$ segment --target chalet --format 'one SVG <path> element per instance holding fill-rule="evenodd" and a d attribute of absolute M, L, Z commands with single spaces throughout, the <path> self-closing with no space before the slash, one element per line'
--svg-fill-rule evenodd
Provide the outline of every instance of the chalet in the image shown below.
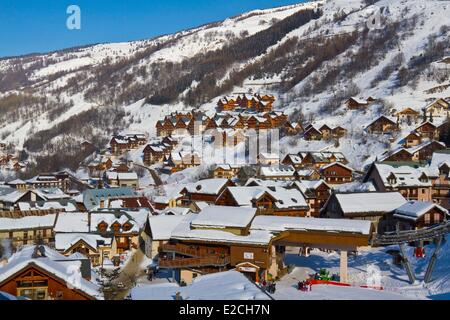
<path fill-rule="evenodd" d="M 412 230 L 419 229 L 441 223 L 448 219 L 448 210 L 433 202 L 415 201 L 409 201 L 407 202 L 390 213 L 386 215 L 384 225 L 385 231 L 396 231 L 398 225 L 399 230 Z"/>
<path fill-rule="evenodd" d="M 436 174 L 432 174 L 432 170 L 427 170 L 426 168 L 416 167 L 413 166 L 414 163 L 410 163 L 410 165 L 406 165 L 402 163 L 398 164 L 394 163 L 373 163 L 365 176 L 363 181 L 366 182 L 370 181 L 375 186 L 376 190 L 381 192 L 394 191 L 399 191 L 406 200 L 432 201 L 432 184 Z"/>
<path fill-rule="evenodd" d="M 349 163 L 348 162 L 344 155 L 340 152 L 327 152 L 301 151 L 297 154 L 302 158 L 301 167 L 304 168 L 312 167 L 318 169 L 325 165 L 335 162 L 339 162 L 345 164 Z"/>
<path fill-rule="evenodd" d="M 21 246 L 35 243 L 38 240 L 46 244 L 50 243 L 54 241 L 54 234 L 53 230 L 58 216 L 57 214 L 50 214 L 42 216 L 27 216 L 19 218 L 0 218 L 0 242 L 4 239 L 9 239 L 14 246 Z"/>
<path fill-rule="evenodd" d="M 258 164 L 263 165 L 269 165 L 267 166 L 274 165 L 278 165 L 280 161 L 279 155 L 275 153 L 260 152 L 258 156 Z"/>
<path fill-rule="evenodd" d="M 198 166 L 201 164 L 201 159 L 200 155 L 196 152 L 180 151 L 182 152 L 172 152 L 168 158 L 166 162 L 169 167 L 171 168 L 172 172 L 177 172 L 185 169 L 193 167 Z"/>
<path fill-rule="evenodd" d="M 436 125 L 428 121 L 426 121 L 413 130 L 420 134 L 422 138 L 427 138 L 431 140 L 435 139 L 439 139 L 439 132 L 437 129 Z"/>
<path fill-rule="evenodd" d="M 259 173 L 258 176 L 260 179 L 267 180 L 293 180 L 295 177 L 295 171 L 294 167 L 285 165 L 280 165 L 276 166 L 263 166 L 259 169 Z"/>
<path fill-rule="evenodd" d="M 119 137 L 113 137 L 110 142 L 111 153 L 114 155 L 120 155 L 131 149 L 131 147 L 129 143 L 129 141 Z"/>
<path fill-rule="evenodd" d="M 295 176 L 297 180 L 307 180 L 311 181 L 315 180 L 319 180 L 321 176 L 320 177 L 320 173 L 317 170 L 313 169 L 302 169 L 296 171 Z"/>
<path fill-rule="evenodd" d="M 327 242 L 343 242 L 340 236 L 344 234 L 346 245 L 350 244 L 356 251 L 358 246 L 367 245 L 369 236 L 373 230 L 372 225 L 369 221 L 353 221 L 343 220 L 339 221 L 327 219 L 278 216 L 256 215 L 254 209 L 250 208 L 209 207 L 198 214 L 189 214 L 172 230 L 170 242 L 161 246 L 158 263 L 160 268 L 168 268 L 175 269 L 175 279 L 181 283 L 190 283 L 194 277 L 204 274 L 227 270 L 234 268 L 256 282 L 273 280 L 286 270 L 284 263 L 284 246 L 288 243 L 295 243 L 300 245 L 305 243 L 314 243 L 321 247 Z M 341 276 L 345 277 L 345 263 L 343 259 Z"/>
<path fill-rule="evenodd" d="M 188 206 L 193 202 L 201 201 L 208 203 L 215 203 L 220 194 L 229 186 L 234 186 L 235 184 L 228 179 L 205 179 L 197 182 L 186 185 L 180 192 L 182 197 L 181 201 L 183 205 Z"/>
<path fill-rule="evenodd" d="M 217 164 L 214 170 L 214 178 L 219 178 L 219 179 L 223 178 L 228 179 L 232 179 L 238 172 L 241 166 L 237 165 L 223 164 Z"/>
<path fill-rule="evenodd" d="M 397 119 L 397 123 L 405 123 L 408 125 L 415 123 L 420 120 L 420 112 L 417 111 L 409 107 L 408 107 L 396 113 Z"/>
<path fill-rule="evenodd" d="M 384 152 L 378 159 L 379 162 L 384 162 L 389 161 L 387 162 L 396 161 L 412 161 L 412 155 L 410 151 L 409 150 L 402 147 L 399 147 L 399 148 L 389 151 Z"/>
<path fill-rule="evenodd" d="M 310 209 L 307 216 L 316 217 L 320 217 L 320 211 L 328 199 L 331 193 L 331 188 L 325 181 L 321 180 L 307 180 L 305 181 L 297 181 L 293 182 L 292 187 L 298 189 L 302 193 L 306 200 Z"/>
<path fill-rule="evenodd" d="M 305 127 L 305 130 L 303 134 L 303 138 L 306 140 L 320 140 L 323 138 L 322 133 L 321 131 L 317 129 L 313 126 L 310 126 L 307 130 Z"/>
<path fill-rule="evenodd" d="M 26 190 L 27 188 L 27 183 L 24 181 L 20 179 L 17 179 L 10 181 L 5 184 L 10 187 L 18 190 Z"/>
<path fill-rule="evenodd" d="M 228 187 L 221 193 L 216 202 L 217 205 L 248 207 L 253 207 L 258 209 L 258 214 L 265 214 L 285 216 L 306 216 L 310 208 L 301 192 L 295 189 L 289 189 L 277 186 L 271 186 L 267 187 L 263 186 L 258 187 L 248 186 L 244 187 Z"/>
<path fill-rule="evenodd" d="M 139 184 L 138 175 L 134 172 L 121 172 L 109 171 L 105 173 L 105 177 L 109 187 L 130 187 L 136 189 L 138 188 Z"/>
<path fill-rule="evenodd" d="M 300 133 L 303 132 L 303 129 L 300 123 L 296 122 L 292 122 L 286 121 L 284 125 L 284 128 L 288 136 L 289 135 L 295 135 Z M 280 126 L 276 123 L 273 125 L 276 127 Z"/>
<path fill-rule="evenodd" d="M 332 135 L 332 127 L 331 129 L 328 125 L 324 124 L 319 129 L 319 130 L 321 133 L 323 139 L 329 139 Z"/>
<path fill-rule="evenodd" d="M 53 187 L 59 188 L 64 191 L 66 191 L 69 189 L 70 181 L 71 180 L 68 174 L 63 173 L 61 174 L 45 174 L 36 176 L 30 179 L 26 180 L 29 189 L 46 188 L 55 188 Z"/>
<path fill-rule="evenodd" d="M 396 122 L 383 115 L 373 121 L 365 127 L 365 129 L 368 133 L 375 134 L 381 134 L 392 133 L 399 130 L 398 126 Z"/>
<path fill-rule="evenodd" d="M 289 154 L 285 156 L 281 162 L 284 165 L 291 166 L 298 170 L 299 169 L 302 167 L 302 158 L 297 154 Z"/>
<path fill-rule="evenodd" d="M 355 97 L 351 97 L 346 101 L 345 102 L 346 107 L 350 110 L 356 110 L 363 109 L 369 106 L 370 103 L 374 101 L 374 99 L 370 97 L 366 100 L 365 100 L 362 98 Z"/>
<path fill-rule="evenodd" d="M 427 115 L 430 114 L 434 117 L 447 117 L 450 115 L 449 110 L 450 112 L 450 103 L 448 102 L 444 99 L 440 98 L 441 99 L 437 99 L 426 106 L 425 105 L 424 111 Z"/>
<path fill-rule="evenodd" d="M 332 128 L 332 132 L 331 132 L 333 137 L 335 138 L 339 138 L 343 137 L 347 135 L 347 129 L 344 128 L 340 126 L 335 126 L 337 127 Z"/>
<path fill-rule="evenodd" d="M 25 246 L 11 257 L 6 265 L 0 268 L 0 291 L 6 292 L 15 296 L 21 296 L 33 300 L 103 300 L 103 295 L 100 290 L 100 286 L 90 281 L 90 264 L 87 271 L 82 266 L 88 266 L 76 257 L 67 257 L 46 246 Z"/>
<path fill-rule="evenodd" d="M 362 193 L 333 193 L 325 204 L 321 211 L 321 216 L 328 218 L 343 218 L 365 220 L 369 220 L 373 222 L 376 228 L 381 218 L 383 218 L 385 214 L 391 212 L 407 202 L 407 200 L 398 192 L 366 192 Z"/>
<path fill-rule="evenodd" d="M 147 165 L 151 165 L 159 162 L 163 162 L 166 151 L 167 148 L 163 145 L 147 145 L 144 149 L 143 153 L 144 163 Z"/>
<path fill-rule="evenodd" d="M 81 255 L 88 259 L 88 263 L 95 267 L 103 265 L 106 260 L 112 258 L 111 252 L 112 248 L 112 239 L 108 237 L 103 237 L 97 234 L 91 233 L 79 233 L 71 232 L 69 233 L 55 233 L 55 249 L 64 255 L 70 257 L 74 255 Z"/>
<path fill-rule="evenodd" d="M 411 131 L 404 139 L 403 147 L 408 148 L 416 146 L 422 143 L 422 138 L 420 134 L 414 131 Z"/>
<path fill-rule="evenodd" d="M 117 256 L 133 248 L 137 249 L 139 242 L 140 229 L 141 227 L 138 221 L 134 220 L 129 213 L 113 210 L 115 211 L 94 211 L 90 213 L 90 221 L 89 232 L 101 235 L 103 237 L 111 237 L 112 240 L 110 256 Z"/>
<path fill-rule="evenodd" d="M 348 183 L 353 181 L 353 169 L 339 162 L 335 162 L 324 166 L 320 168 L 320 173 L 322 177 L 327 183 L 332 184 L 339 184 Z"/>
<path fill-rule="evenodd" d="M 445 143 L 436 141 L 427 141 L 423 143 L 421 143 L 421 144 L 411 148 L 408 150 L 412 155 L 412 160 L 420 162 L 421 161 L 426 161 L 431 160 L 433 153 L 439 150 L 447 149 Z"/>
<path fill-rule="evenodd" d="M 144 227 L 144 238 L 146 243 L 145 247 L 146 251 L 146 255 L 152 259 L 157 258 L 161 249 L 163 245 L 168 243 L 170 241 L 171 235 L 174 229 L 181 223 L 185 216 L 181 215 L 160 215 L 156 216 L 151 216 L 148 218 Z"/>
<path fill-rule="evenodd" d="M 432 195 L 433 201 L 445 208 L 448 209 L 450 208 L 450 154 L 448 150 L 441 150 L 434 153 L 433 154 L 429 167 L 429 171 L 435 172 L 436 178 L 432 184 Z"/>
<path fill-rule="evenodd" d="M 262 279 L 270 279 L 269 272 L 274 277 L 278 274 L 282 260 L 282 253 L 277 251 L 271 244 L 272 234 L 268 231 L 250 231 L 250 226 L 255 214 L 256 209 L 250 208 L 209 207 L 198 214 L 191 214 L 187 216 L 172 230 L 170 243 L 161 245 L 158 264 L 160 268 L 168 268 L 175 269 L 175 278 L 178 282 L 189 284 L 198 275 L 222 271 L 232 268 L 240 269 L 255 281 Z"/>
<path fill-rule="evenodd" d="M 17 207 L 19 202 L 29 202 L 44 201 L 46 200 L 33 190 L 19 190 L 4 186 L 0 186 L 0 211 L 14 211 Z"/>

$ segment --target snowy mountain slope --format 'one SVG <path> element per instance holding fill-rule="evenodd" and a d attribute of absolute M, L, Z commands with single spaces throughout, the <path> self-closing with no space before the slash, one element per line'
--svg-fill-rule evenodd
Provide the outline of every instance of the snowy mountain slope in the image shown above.
<path fill-rule="evenodd" d="M 50 154 L 67 150 L 84 140 L 94 141 L 101 150 L 106 144 L 108 135 L 122 130 L 143 131 L 153 136 L 156 120 L 173 111 L 195 106 L 212 113 L 219 97 L 225 94 L 253 91 L 275 94 L 278 99 L 275 106 L 306 123 L 312 121 L 316 124 L 341 125 L 349 130 L 349 135 L 336 146 L 329 142 L 308 142 L 301 139 L 284 138 L 280 149 L 285 153 L 306 149 L 336 149 L 344 152 L 354 167 L 359 169 L 387 148 L 396 148 L 395 143 L 366 135 L 361 129 L 380 114 L 385 114 L 409 106 L 419 111 L 430 99 L 450 96 L 449 66 L 438 62 L 449 53 L 450 1 L 393 0 L 336 0 L 314 2 L 266 10 L 257 10 L 219 22 L 149 40 L 112 44 L 102 44 L 42 54 L 0 60 L 0 139 L 28 152 L 33 159 L 44 151 Z M 352 95 L 382 97 L 381 103 L 361 112 L 346 110 L 342 102 Z M 44 102 L 23 103 L 26 96 L 45 98 Z M 378 26 L 373 27 L 372 19 L 377 12 L 381 12 Z M 443 85 L 441 92 L 431 93 L 424 91 Z M 74 126 L 84 120 L 84 128 Z M 408 132 L 409 128 L 402 128 L 402 134 Z"/>

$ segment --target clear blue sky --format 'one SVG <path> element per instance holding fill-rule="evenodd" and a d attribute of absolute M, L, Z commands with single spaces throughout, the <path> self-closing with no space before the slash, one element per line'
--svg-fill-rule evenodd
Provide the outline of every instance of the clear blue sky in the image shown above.
<path fill-rule="evenodd" d="M 150 38 L 160 35 L 174 32 L 206 23 L 221 20 L 234 15 L 255 9 L 260 9 L 303 2 L 302 0 L 127 0 L 0 0 L 0 57 L 18 55 L 37 52 L 47 52 L 53 50 L 94 43 L 126 41 Z M 69 15 L 65 12 L 69 5 L 78 5 L 81 10 L 81 30 L 67 30 L 66 21 Z"/>

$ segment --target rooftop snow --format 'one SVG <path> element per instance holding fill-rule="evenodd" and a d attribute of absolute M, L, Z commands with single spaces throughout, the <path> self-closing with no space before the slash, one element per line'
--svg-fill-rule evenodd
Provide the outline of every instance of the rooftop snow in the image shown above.
<path fill-rule="evenodd" d="M 233 227 L 244 228 L 248 226 L 254 217 L 256 213 L 256 208 L 239 207 L 221 206 L 208 206 L 202 210 L 192 222 L 191 225 L 193 227 Z"/>
<path fill-rule="evenodd" d="M 407 200 L 398 192 L 365 192 L 363 193 L 349 193 L 337 194 L 335 195 L 337 199 L 344 214 L 366 212 L 380 212 L 380 213 L 392 211 L 404 204 Z"/>
<path fill-rule="evenodd" d="M 357 233 L 368 235 L 370 234 L 371 222 L 366 220 L 346 219 L 311 218 L 280 216 L 256 216 L 251 225 L 251 230 L 264 230 L 274 232 L 280 232 L 289 230 L 308 231 L 344 232 Z"/>

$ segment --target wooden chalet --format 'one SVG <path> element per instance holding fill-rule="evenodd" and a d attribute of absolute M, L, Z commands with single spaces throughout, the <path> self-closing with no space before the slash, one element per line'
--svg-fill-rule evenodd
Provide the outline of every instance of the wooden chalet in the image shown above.
<path fill-rule="evenodd" d="M 444 99 L 440 98 L 435 100 L 429 104 L 424 108 L 424 112 L 428 115 L 429 114 L 433 117 L 448 117 L 450 114 L 450 103 Z"/>
<path fill-rule="evenodd" d="M 429 170 L 417 166 L 417 164 L 413 162 L 408 163 L 404 162 L 401 163 L 393 162 L 391 163 L 373 163 L 366 174 L 363 181 L 372 183 L 377 191 L 384 192 L 397 191 L 401 193 L 403 197 L 408 200 L 431 201 L 433 193 L 432 186 L 436 177 L 432 176 Z"/>
<path fill-rule="evenodd" d="M 320 168 L 320 173 L 325 182 L 333 185 L 338 184 L 348 183 L 353 181 L 353 169 L 339 162 L 335 162 L 324 166 Z"/>
<path fill-rule="evenodd" d="M 414 230 L 432 226 L 443 222 L 448 219 L 448 210 L 437 204 L 432 202 L 418 201 L 409 201 L 400 207 L 385 215 L 384 219 L 380 222 L 380 226 L 383 225 L 384 232 L 392 231 L 396 231 L 397 227 L 401 230 Z"/>
<path fill-rule="evenodd" d="M 422 136 L 418 133 L 415 131 L 411 131 L 404 139 L 403 147 L 408 148 L 416 146 L 421 144 L 422 142 Z"/>
<path fill-rule="evenodd" d="M 236 185 L 230 180 L 221 178 L 223 179 L 207 179 L 201 180 L 195 183 L 190 184 L 183 188 L 180 192 L 181 196 L 182 196 L 181 201 L 184 206 L 189 206 L 193 202 L 199 201 L 214 204 L 218 198 L 221 193 L 228 187 Z"/>
<path fill-rule="evenodd" d="M 351 97 L 346 101 L 345 102 L 346 107 L 350 110 L 358 110 L 363 109 L 369 106 L 369 105 L 374 99 L 370 97 L 366 100 L 362 99 L 364 98 Z"/>
<path fill-rule="evenodd" d="M 82 260 L 75 258 L 66 257 L 53 250 L 46 246 L 27 246 L 13 255 L 14 259 L 12 259 L 1 269 L 0 276 L 0 291 L 6 292 L 15 296 L 25 297 L 32 300 L 92 300 L 103 299 L 103 295 L 100 291 L 100 286 L 97 285 L 90 281 L 90 264 L 86 269 Z M 81 260 L 81 275 L 74 284 L 74 272 L 67 267 L 71 264 L 79 265 Z"/>
<path fill-rule="evenodd" d="M 320 211 L 328 199 L 331 193 L 331 187 L 323 180 L 305 180 L 301 181 L 294 181 L 292 187 L 298 189 L 304 196 L 307 202 L 310 209 L 307 214 L 307 216 L 314 217 L 320 217 Z"/>
<path fill-rule="evenodd" d="M 306 140 L 320 140 L 323 138 L 322 133 L 321 131 L 317 129 L 313 126 L 310 126 L 307 130 L 305 127 L 305 130 L 303 134 L 303 138 Z"/>
<path fill-rule="evenodd" d="M 340 218 L 364 220 L 369 220 L 373 222 L 375 227 L 377 227 L 379 222 L 384 216 L 386 214 L 396 209 L 408 201 L 398 192 L 356 192 L 354 193 L 333 193 L 324 205 L 321 211 L 321 216 L 328 218 Z"/>
<path fill-rule="evenodd" d="M 394 150 L 385 152 L 379 157 L 378 161 L 383 162 L 400 161 L 413 161 L 412 158 L 413 156 L 409 150 L 402 147 L 401 147 Z"/>
<path fill-rule="evenodd" d="M 397 121 L 397 123 L 405 123 L 409 125 L 416 123 L 420 121 L 421 113 L 409 107 L 406 108 L 396 113 Z"/>
<path fill-rule="evenodd" d="M 364 128 L 368 133 L 375 134 L 384 134 L 388 133 L 389 134 L 395 132 L 399 130 L 398 126 L 396 122 L 383 115 L 373 121 L 368 125 Z"/>
<path fill-rule="evenodd" d="M 319 129 L 319 130 L 321 133 L 323 139 L 329 139 L 332 135 L 332 127 L 331 129 L 328 125 L 324 124 Z"/>
<path fill-rule="evenodd" d="M 446 149 L 445 143 L 436 141 L 428 141 L 409 149 L 409 151 L 412 155 L 412 160 L 420 162 L 421 161 L 426 161 L 431 160 L 432 156 L 435 151 L 442 150 Z"/>
<path fill-rule="evenodd" d="M 422 138 L 427 138 L 433 140 L 438 140 L 439 138 L 439 132 L 437 129 L 436 125 L 429 121 L 426 121 L 417 127 L 414 131 L 420 134 Z"/>

